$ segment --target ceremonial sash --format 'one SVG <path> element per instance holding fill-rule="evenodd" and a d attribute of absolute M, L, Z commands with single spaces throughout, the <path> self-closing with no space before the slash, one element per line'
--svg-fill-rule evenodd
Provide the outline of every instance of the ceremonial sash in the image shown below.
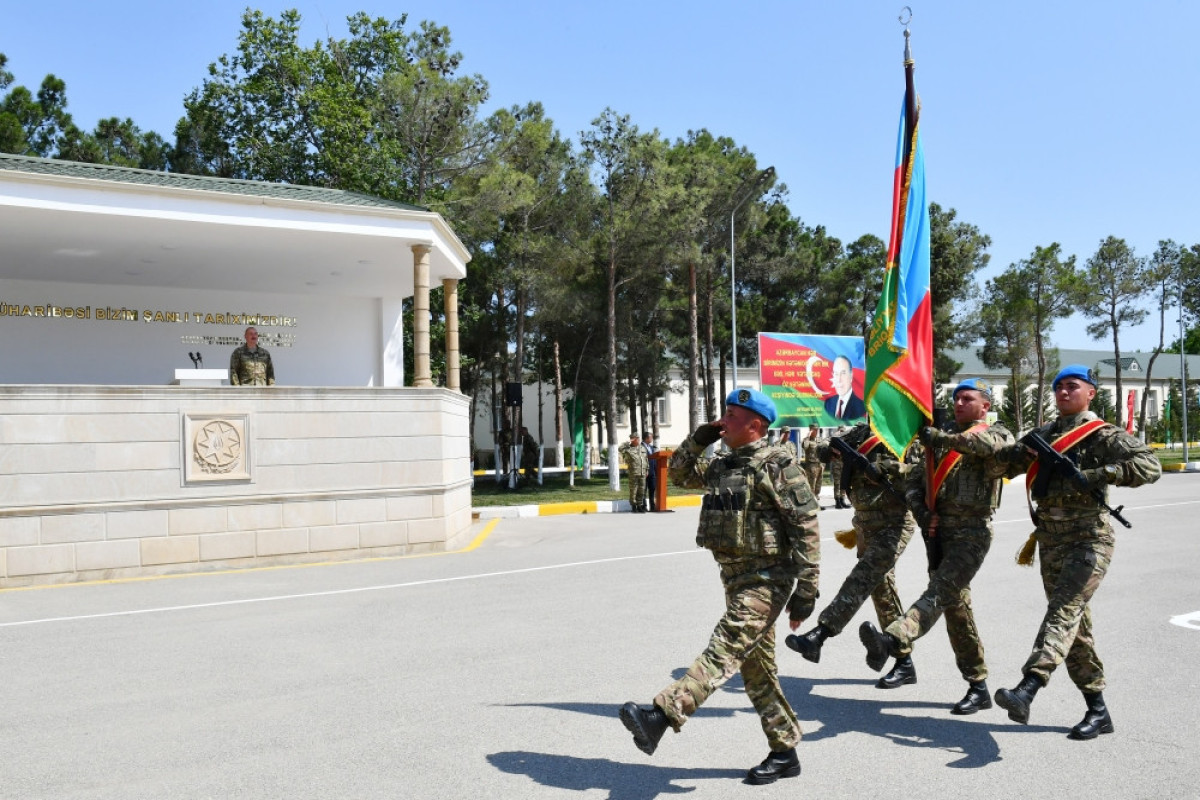
<path fill-rule="evenodd" d="M 945 481 L 961 461 L 963 454 L 955 450 L 951 450 L 948 455 L 939 462 L 932 476 L 931 492 L 929 496 L 936 499 Z M 980 422 L 962 433 L 969 434 L 988 428 L 987 422 Z"/>
<path fill-rule="evenodd" d="M 1093 433 L 1107 424 L 1103 419 L 1097 419 L 1088 422 L 1070 431 L 1054 440 L 1050 445 L 1056 452 L 1062 454 L 1082 441 Z M 1030 516 L 1035 525 L 1039 523 L 1036 511 L 1033 507 L 1031 495 L 1032 486 L 1040 466 L 1040 461 L 1035 461 L 1026 472 L 1026 498 Z M 1016 559 L 1017 564 L 1023 566 L 1032 566 L 1037 543 L 1035 530 L 1029 537 L 1018 553 Z"/>
<path fill-rule="evenodd" d="M 872 435 L 857 448 L 857 452 L 865 456 L 868 453 L 877 445 L 881 442 L 881 438 L 877 435 Z"/>
<path fill-rule="evenodd" d="M 1107 423 L 1101 419 L 1097 419 L 1088 422 L 1064 434 L 1049 444 L 1057 452 L 1062 454 L 1082 441 Z M 1036 476 L 1040 466 L 1040 461 L 1035 461 L 1027 471 L 1026 476 L 1027 493 L 1032 482 Z"/>

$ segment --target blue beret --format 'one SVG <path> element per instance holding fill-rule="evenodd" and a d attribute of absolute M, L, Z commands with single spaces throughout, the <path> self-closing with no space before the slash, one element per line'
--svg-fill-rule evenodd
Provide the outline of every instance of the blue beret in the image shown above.
<path fill-rule="evenodd" d="M 774 403 L 764 394 L 758 390 L 746 388 L 739 388 L 733 390 L 726 398 L 726 405 L 737 405 L 754 412 L 766 419 L 768 424 L 773 423 L 777 415 Z"/>
<path fill-rule="evenodd" d="M 1057 390 L 1058 385 L 1064 378 L 1073 377 L 1084 381 L 1095 387 L 1096 381 L 1093 372 L 1089 367 L 1079 364 L 1073 364 L 1065 366 L 1061 369 L 1052 382 L 1052 389 Z"/>
<path fill-rule="evenodd" d="M 970 378 L 962 381 L 955 387 L 952 393 L 952 398 L 956 397 L 959 391 L 966 389 L 980 391 L 990 403 L 993 399 L 992 388 L 989 383 L 979 378 Z"/>

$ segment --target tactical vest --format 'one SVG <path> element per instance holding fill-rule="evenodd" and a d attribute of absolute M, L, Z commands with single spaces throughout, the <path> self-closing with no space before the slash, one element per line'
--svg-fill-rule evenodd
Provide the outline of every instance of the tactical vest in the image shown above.
<path fill-rule="evenodd" d="M 800 472 L 786 453 L 771 447 L 763 447 L 750 456 L 729 456 L 712 462 L 706 476 L 707 491 L 703 498 L 696 544 L 711 551 L 748 557 L 775 556 L 788 553 L 787 534 L 776 529 L 777 514 L 773 514 L 773 485 L 766 467 L 768 461 L 774 460 L 783 466 L 785 474 L 788 469 Z"/>

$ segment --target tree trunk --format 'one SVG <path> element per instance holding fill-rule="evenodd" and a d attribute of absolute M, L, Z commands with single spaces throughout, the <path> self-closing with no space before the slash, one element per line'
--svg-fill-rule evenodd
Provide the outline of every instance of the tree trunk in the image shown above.
<path fill-rule="evenodd" d="M 610 490 L 615 492 L 620 490 L 620 477 L 617 462 L 617 449 L 615 444 L 616 432 L 617 400 L 616 305 L 616 266 L 615 253 L 610 252 L 607 273 L 607 308 L 606 321 L 608 384 L 608 396 L 607 400 L 608 410 L 606 422 L 607 432 L 608 472 Z"/>
<path fill-rule="evenodd" d="M 693 260 L 689 265 L 689 363 L 688 386 L 689 409 L 688 434 L 696 430 L 700 423 L 701 405 L 698 376 L 700 356 L 699 349 L 698 308 L 696 282 L 696 266 Z"/>
<path fill-rule="evenodd" d="M 565 464 L 564 458 L 563 391 L 559 339 L 555 336 L 553 343 L 554 389 L 555 409 L 555 437 L 556 443 L 555 452 L 556 466 L 562 468 Z"/>

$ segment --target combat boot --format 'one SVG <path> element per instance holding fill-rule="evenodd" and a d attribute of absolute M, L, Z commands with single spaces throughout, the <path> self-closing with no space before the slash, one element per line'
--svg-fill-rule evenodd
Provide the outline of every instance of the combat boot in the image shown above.
<path fill-rule="evenodd" d="M 640 750 L 648 755 L 652 755 L 657 747 L 660 740 L 669 726 L 669 722 L 664 712 L 655 705 L 648 707 L 641 707 L 632 702 L 628 702 L 621 707 L 619 714 L 620 719 L 633 736 L 635 744 Z"/>
<path fill-rule="evenodd" d="M 953 706 L 950 713 L 956 715 L 971 715 L 980 710 L 992 708 L 993 704 L 985 681 L 970 682 L 969 688 L 963 699 Z"/>
<path fill-rule="evenodd" d="M 1024 724 L 1028 723 L 1031 705 L 1037 692 L 1042 686 L 1040 679 L 1031 673 L 1027 673 L 1013 690 L 1003 689 L 997 691 L 995 695 L 996 703 L 1007 711 L 1010 720 Z"/>
<path fill-rule="evenodd" d="M 785 640 L 785 645 L 800 654 L 807 660 L 816 663 L 820 661 L 821 651 L 824 641 L 833 634 L 821 624 L 803 635 L 788 635 Z"/>
<path fill-rule="evenodd" d="M 862 623 L 859 630 L 860 640 L 867 650 L 866 661 L 869 668 L 876 671 L 881 670 L 889 657 L 894 655 L 898 644 L 890 633 L 879 631 L 871 622 L 867 621 Z"/>
<path fill-rule="evenodd" d="M 878 680 L 875 688 L 886 689 L 892 689 L 916 683 L 917 679 L 915 668 L 910 655 L 897 658 L 892 670 Z"/>
<path fill-rule="evenodd" d="M 1083 694 L 1087 704 L 1087 711 L 1082 721 L 1071 729 L 1067 737 L 1078 740 L 1088 740 L 1096 738 L 1100 734 L 1107 734 L 1115 732 L 1111 717 L 1107 709 L 1101 692 Z"/>
<path fill-rule="evenodd" d="M 787 778 L 800 776 L 801 766 L 794 747 L 780 752 L 772 752 L 757 766 L 750 769 L 745 780 L 746 783 L 758 785 L 774 783 L 778 778 Z"/>

